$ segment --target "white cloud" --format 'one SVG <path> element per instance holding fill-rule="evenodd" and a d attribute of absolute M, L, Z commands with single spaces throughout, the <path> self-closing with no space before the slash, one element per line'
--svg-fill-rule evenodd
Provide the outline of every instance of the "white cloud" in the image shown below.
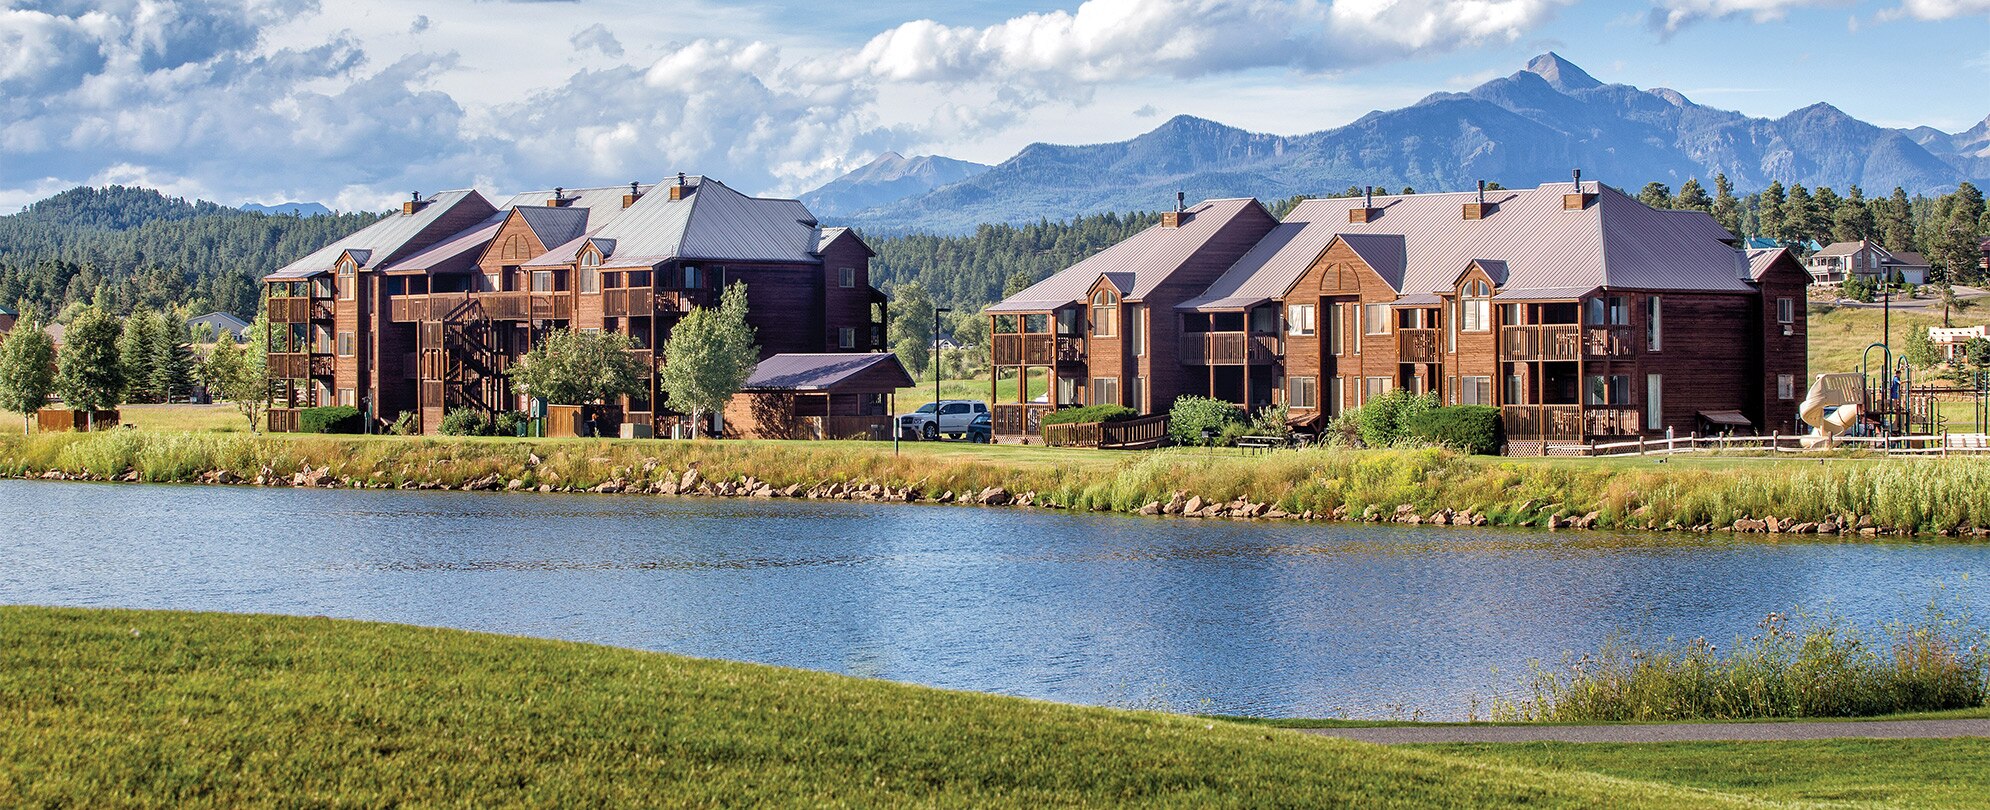
<path fill-rule="evenodd" d="M 1793 9 L 1849 5 L 1850 0 L 1657 0 L 1649 16 L 1649 22 L 1652 28 L 1666 34 L 1671 34 L 1691 24 L 1705 20 L 1744 17 L 1758 23 L 1780 21 Z"/>
<path fill-rule="evenodd" d="M 1898 7 L 1881 12 L 1879 16 L 1882 20 L 1909 17 L 1920 20 L 1945 20 L 1968 15 L 1990 14 L 1990 0 L 1902 0 Z"/>
<path fill-rule="evenodd" d="M 568 41 L 577 50 L 592 50 L 609 57 L 620 57 L 624 55 L 624 49 L 621 43 L 606 25 L 598 23 L 576 32 Z"/>

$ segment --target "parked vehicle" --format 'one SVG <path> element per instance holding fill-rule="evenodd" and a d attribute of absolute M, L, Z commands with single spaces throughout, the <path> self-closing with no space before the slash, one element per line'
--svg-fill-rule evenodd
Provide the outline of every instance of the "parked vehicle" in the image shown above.
<path fill-rule="evenodd" d="M 969 425 L 967 437 L 971 443 L 992 443 L 992 416 L 987 413 L 981 413 L 976 415 Z"/>
<path fill-rule="evenodd" d="M 927 403 L 912 413 L 900 415 L 897 419 L 899 433 L 903 436 L 913 436 L 927 440 L 936 440 L 943 434 L 957 439 L 967 434 L 970 426 L 977 415 L 989 415 L 989 409 L 985 402 L 965 400 L 944 400 L 937 403 Z"/>

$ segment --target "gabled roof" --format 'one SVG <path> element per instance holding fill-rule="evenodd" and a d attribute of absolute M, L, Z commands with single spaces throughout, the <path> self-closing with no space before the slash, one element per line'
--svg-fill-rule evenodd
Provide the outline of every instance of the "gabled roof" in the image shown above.
<path fill-rule="evenodd" d="M 1452 279 L 1453 286 L 1469 271 L 1472 265 L 1476 265 L 1484 271 L 1491 280 L 1495 287 L 1505 285 L 1510 272 L 1505 261 L 1490 259 L 1474 259 Z"/>
<path fill-rule="evenodd" d="M 363 268 L 367 266 L 373 252 L 371 249 L 363 248 L 352 248 L 343 253 L 341 260 L 349 255 L 355 267 Z"/>
<path fill-rule="evenodd" d="M 1591 201 L 1581 210 L 1564 210 L 1563 196 L 1576 190 L 1571 184 L 1546 184 L 1537 188 L 1487 193 L 1494 212 L 1480 220 L 1463 218 L 1461 204 L 1476 201 L 1476 192 L 1380 196 L 1373 198 L 1374 215 L 1365 222 L 1350 222 L 1348 212 L 1363 206 L 1361 198 L 1312 199 L 1300 203 L 1277 228 L 1216 281 L 1205 294 L 1182 305 L 1184 309 L 1220 309 L 1284 295 L 1338 236 L 1399 293 L 1409 295 L 1452 290 L 1460 273 L 1473 262 L 1502 264 L 1501 294 L 1511 301 L 1530 291 L 1557 298 L 1601 288 L 1747 292 L 1747 264 L 1731 235 L 1706 213 L 1695 211 L 1655 210 L 1614 189 L 1590 181 L 1580 189 Z"/>
<path fill-rule="evenodd" d="M 1750 266 L 1750 279 L 1759 280 L 1779 259 L 1787 257 L 1794 261 L 1794 257 L 1787 248 L 1778 247 L 1767 249 L 1757 249 L 1749 250 L 1747 255 Z"/>
<path fill-rule="evenodd" d="M 1812 258 L 1821 258 L 1851 255 L 1868 246 L 1878 247 L 1867 240 L 1860 241 L 1834 242 L 1812 254 Z"/>
<path fill-rule="evenodd" d="M 487 218 L 476 226 L 385 266 L 380 270 L 389 273 L 416 272 L 430 270 L 454 260 L 468 258 L 472 260 L 494 239 L 509 215 L 504 211 L 500 211 Z"/>
<path fill-rule="evenodd" d="M 686 179 L 687 193 L 675 201 L 660 187 L 590 232 L 589 236 L 615 240 L 615 255 L 603 267 L 642 267 L 679 259 L 820 263 L 815 251 L 822 242 L 817 221 L 799 201 L 748 197 L 711 178 L 691 177 Z M 572 263 L 582 244 L 578 237 L 549 250 L 546 254 L 527 262 L 525 266 L 553 266 Z"/>
<path fill-rule="evenodd" d="M 1009 297 L 985 310 L 992 313 L 1039 312 L 1056 309 L 1080 301 L 1102 273 L 1125 273 L 1132 276 L 1123 297 L 1138 301 L 1174 274 L 1232 222 L 1243 216 L 1269 217 L 1255 198 L 1207 200 L 1188 209 L 1183 223 L 1173 229 L 1156 224 Z"/>
<path fill-rule="evenodd" d="M 1890 261 L 1883 259 L 1881 263 L 1890 265 L 1929 267 L 1931 263 L 1920 253 L 1908 251 L 1889 252 Z"/>
<path fill-rule="evenodd" d="M 406 254 L 444 217 L 464 205 L 490 206 L 475 190 L 457 190 L 435 194 L 413 214 L 393 213 L 363 229 L 323 247 L 267 276 L 271 280 L 300 279 L 330 272 L 340 257 L 349 251 L 363 251 L 378 264 L 390 264 Z"/>
<path fill-rule="evenodd" d="M 575 206 L 564 207 L 528 206 L 519 206 L 513 209 L 542 245 L 550 246 L 564 244 L 580 236 L 589 230 L 590 208 Z"/>
<path fill-rule="evenodd" d="M 893 353 L 872 353 L 778 354 L 761 360 L 741 390 L 752 391 L 816 391 L 829 389 L 873 369 L 882 369 L 895 378 L 891 382 L 894 389 L 911 386 L 914 382 Z"/>

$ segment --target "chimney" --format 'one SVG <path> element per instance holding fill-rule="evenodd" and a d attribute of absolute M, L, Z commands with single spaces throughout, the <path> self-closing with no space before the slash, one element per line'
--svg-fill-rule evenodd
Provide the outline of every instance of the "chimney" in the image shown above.
<path fill-rule="evenodd" d="M 1597 195 L 1593 193 L 1584 193 L 1582 184 L 1581 171 L 1578 167 L 1572 171 L 1573 185 L 1573 193 L 1565 194 L 1563 200 L 1564 210 L 1584 210 Z"/>
<path fill-rule="evenodd" d="M 1462 214 L 1464 220 L 1478 220 L 1483 219 L 1491 214 L 1495 207 L 1487 202 L 1485 197 L 1486 185 L 1485 180 L 1479 180 L 1477 184 L 1477 196 L 1475 202 L 1464 204 Z"/>
<path fill-rule="evenodd" d="M 690 194 L 691 190 L 686 184 L 687 178 L 685 173 L 680 172 L 677 176 L 675 185 L 671 187 L 669 194 L 669 199 L 673 201 L 679 201 L 684 199 Z"/>
<path fill-rule="evenodd" d="M 1373 193 L 1374 187 L 1372 185 L 1364 187 L 1364 200 L 1362 208 L 1350 209 L 1348 213 L 1348 222 L 1353 223 L 1365 223 L 1373 221 L 1380 213 L 1375 207 L 1373 201 Z"/>
<path fill-rule="evenodd" d="M 1164 228 L 1179 228 L 1190 219 L 1185 202 L 1185 192 L 1178 191 L 1175 210 L 1163 213 L 1161 224 Z"/>
<path fill-rule="evenodd" d="M 411 200 L 404 202 L 402 210 L 403 215 L 411 215 L 423 208 L 428 202 L 421 200 L 421 193 L 417 191 L 411 193 Z"/>
<path fill-rule="evenodd" d="M 630 193 L 623 197 L 622 206 L 625 209 L 633 205 L 642 195 L 640 188 L 639 182 L 632 181 L 630 184 Z"/>
<path fill-rule="evenodd" d="M 552 198 L 547 203 L 548 207 L 560 208 L 567 207 L 571 201 L 564 193 L 564 187 L 556 187 Z"/>

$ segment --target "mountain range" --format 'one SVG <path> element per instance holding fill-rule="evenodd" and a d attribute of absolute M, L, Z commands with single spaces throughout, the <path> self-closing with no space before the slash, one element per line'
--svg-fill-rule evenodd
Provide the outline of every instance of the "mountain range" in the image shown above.
<path fill-rule="evenodd" d="M 1990 118 L 1961 134 L 1925 127 L 1904 130 L 1878 127 L 1821 102 L 1771 120 L 1697 104 L 1676 90 L 1603 83 L 1553 52 L 1536 57 L 1522 70 L 1461 93 L 1439 92 L 1403 109 L 1372 112 L 1345 126 L 1294 136 L 1254 133 L 1185 114 L 1127 142 L 1085 145 L 1033 144 L 992 168 L 936 157 L 905 159 L 893 152 L 802 197 L 819 216 L 874 233 L 965 233 L 982 223 L 1016 223 L 1110 211 L 1158 210 L 1172 205 L 1177 190 L 1190 199 L 1251 196 L 1266 200 L 1337 192 L 1353 184 L 1438 191 L 1468 189 L 1482 178 L 1515 187 L 1565 179 L 1578 167 L 1589 178 L 1632 189 L 1654 180 L 1675 187 L 1695 176 L 1711 189 L 1711 176 L 1724 172 L 1742 194 L 1776 182 L 1843 189 L 1855 184 L 1876 195 L 1900 186 L 1910 193 L 1942 194 L 1964 181 L 1990 179 Z"/>

